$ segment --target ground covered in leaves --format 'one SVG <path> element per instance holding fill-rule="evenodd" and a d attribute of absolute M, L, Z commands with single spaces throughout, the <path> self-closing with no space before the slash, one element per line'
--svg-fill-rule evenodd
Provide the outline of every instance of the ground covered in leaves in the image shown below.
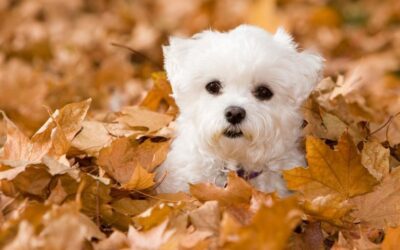
<path fill-rule="evenodd" d="M 0 249 L 292 249 L 397 249 L 400 239 L 400 77 L 400 2 L 396 0 L 332 1 L 247 0 L 229 1 L 192 0 L 92 1 L 75 0 L 63 1 L 18 1 L 0 1 L 0 106 L 2 117 L 0 128 Z M 326 59 L 325 76 L 303 107 L 306 157 L 308 164 L 283 172 L 288 185 L 295 195 L 282 199 L 273 194 L 259 192 L 233 173 L 228 175 L 228 185 L 224 188 L 205 183 L 192 184 L 190 194 L 157 194 L 154 189 L 162 179 L 155 179 L 154 171 L 164 160 L 173 137 L 174 121 L 179 111 L 170 96 L 171 89 L 162 70 L 161 44 L 166 43 L 167 35 L 190 35 L 209 26 L 224 30 L 244 22 L 256 24 L 272 31 L 282 23 L 302 46 L 317 49 Z"/>

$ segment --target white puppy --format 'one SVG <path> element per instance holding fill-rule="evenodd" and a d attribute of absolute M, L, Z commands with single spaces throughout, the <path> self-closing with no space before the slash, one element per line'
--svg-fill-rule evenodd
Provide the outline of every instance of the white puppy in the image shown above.
<path fill-rule="evenodd" d="M 281 195 L 287 191 L 280 171 L 298 166 L 304 166 L 304 155 L 298 148 L 298 142 L 301 135 L 302 116 L 299 109 L 303 101 L 307 98 L 320 77 L 324 61 L 320 56 L 307 52 L 298 52 L 291 36 L 281 28 L 273 35 L 260 28 L 247 25 L 242 25 L 226 33 L 211 31 L 204 31 L 186 39 L 171 37 L 169 46 L 164 46 L 165 68 L 173 89 L 173 95 L 180 110 L 180 114 L 176 121 L 177 134 L 166 160 L 158 170 L 158 176 L 167 175 L 158 188 L 158 192 L 167 192 L 188 191 L 188 183 L 209 182 L 224 185 L 228 170 L 236 171 L 261 191 L 278 191 Z"/>

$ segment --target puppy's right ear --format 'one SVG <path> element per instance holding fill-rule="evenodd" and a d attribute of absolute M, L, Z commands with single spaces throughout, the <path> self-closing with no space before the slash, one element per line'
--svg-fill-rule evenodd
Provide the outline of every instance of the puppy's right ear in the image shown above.
<path fill-rule="evenodd" d="M 191 41 L 188 39 L 174 37 L 170 37 L 168 46 L 162 46 L 163 53 L 164 57 L 164 67 L 166 71 L 169 82 L 170 81 L 173 91 L 175 94 L 179 91 L 181 84 L 183 81 L 183 72 L 184 62 L 188 53 Z"/>

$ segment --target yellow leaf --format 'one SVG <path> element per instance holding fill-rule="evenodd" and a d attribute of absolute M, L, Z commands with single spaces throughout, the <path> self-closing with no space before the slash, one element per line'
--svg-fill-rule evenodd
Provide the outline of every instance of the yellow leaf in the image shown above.
<path fill-rule="evenodd" d="M 376 180 L 361 163 L 361 159 L 354 144 L 349 135 L 345 133 L 341 136 L 336 150 L 332 150 L 322 141 L 313 137 L 308 137 L 306 143 L 308 168 L 301 167 L 285 171 L 283 176 L 287 182 L 289 189 L 301 191 L 304 195 L 314 197 L 329 194 L 338 194 L 345 198 L 353 197 L 359 195 L 372 191 L 373 186 L 377 184 Z"/>
<path fill-rule="evenodd" d="M 123 184 L 122 187 L 129 190 L 142 190 L 150 187 L 154 185 L 155 184 L 154 179 L 155 174 L 147 172 L 144 168 L 139 165 L 137 165 L 134 170 L 132 175 L 129 181 Z"/>
<path fill-rule="evenodd" d="M 154 227 L 162 222 L 171 216 L 174 212 L 175 211 L 182 208 L 184 206 L 181 204 L 174 204 L 160 203 L 148 209 L 144 212 L 133 219 L 135 223 L 136 226 L 144 230 L 147 230 Z"/>
<path fill-rule="evenodd" d="M 257 212 L 253 218 L 250 224 L 240 228 L 237 224 L 233 223 L 234 227 L 228 229 L 229 234 L 225 233 L 224 237 L 227 241 L 225 242 L 224 249 L 262 249 L 277 250 L 284 249 L 291 234 L 294 227 L 300 222 L 302 214 L 301 210 L 297 206 L 297 199 L 291 198 L 276 202 L 273 206 L 269 207 L 262 206 Z M 222 225 L 231 225 L 232 223 Z"/>
<path fill-rule="evenodd" d="M 388 227 L 390 228 L 387 228 L 384 240 L 382 243 L 382 250 L 396 250 L 399 248 L 400 236 L 400 228 L 394 228 Z"/>
<path fill-rule="evenodd" d="M 275 31 L 276 29 L 280 24 L 279 15 L 277 14 L 276 7 L 276 0 L 255 0 L 253 4 L 251 6 L 248 15 L 248 23 L 251 24 L 259 26 L 271 32 Z"/>
<path fill-rule="evenodd" d="M 171 96 L 172 90 L 171 86 L 167 79 L 165 72 L 156 72 L 152 74 L 153 83 L 153 87 L 147 94 L 147 95 L 140 105 L 141 107 L 145 107 L 151 110 L 156 111 L 160 108 L 162 101 L 165 101 L 169 106 L 169 111 L 168 113 L 174 116 L 178 113 L 178 108 L 174 100 Z"/>

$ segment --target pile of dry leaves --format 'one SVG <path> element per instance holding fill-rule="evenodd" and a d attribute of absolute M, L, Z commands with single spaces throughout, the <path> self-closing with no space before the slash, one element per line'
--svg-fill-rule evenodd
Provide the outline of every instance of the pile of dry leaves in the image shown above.
<path fill-rule="evenodd" d="M 0 129 L 0 249 L 303 249 L 397 249 L 400 241 L 400 63 L 400 5 L 397 0 L 333 1 L 290 1 L 252 0 L 224 1 L 195 0 L 190 1 L 80 1 L 4 1 L 0 3 L 0 13 L 4 21 L 0 23 L 0 106 L 2 117 Z M 173 136 L 174 120 L 179 111 L 170 95 L 171 89 L 161 69 L 161 44 L 165 42 L 168 34 L 190 34 L 212 25 L 217 28 L 226 29 L 242 22 L 249 22 L 271 29 L 282 22 L 303 46 L 318 48 L 326 58 L 326 78 L 322 80 L 303 107 L 305 119 L 305 148 L 308 165 L 285 171 L 283 175 L 294 195 L 283 200 L 273 193 L 261 193 L 233 173 L 228 175 L 228 184 L 224 189 L 205 182 L 191 185 L 190 194 L 157 194 L 154 189 L 162 179 L 155 179 L 154 170 L 164 161 Z M 136 49 L 133 55 L 129 50 L 112 46 L 111 41 Z"/>

